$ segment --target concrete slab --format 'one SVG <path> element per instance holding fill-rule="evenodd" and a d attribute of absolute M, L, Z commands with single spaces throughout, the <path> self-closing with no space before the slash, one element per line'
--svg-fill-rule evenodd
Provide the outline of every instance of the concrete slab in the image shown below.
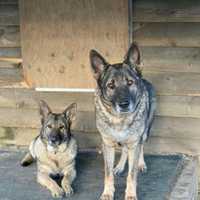
<path fill-rule="evenodd" d="M 48 200 L 52 199 L 49 191 L 39 185 L 36 181 L 36 166 L 34 164 L 29 167 L 24 168 L 19 165 L 19 161 L 23 156 L 25 152 L 20 152 L 0 151 L 0 200 Z M 139 200 L 158 200 L 171 199 L 171 195 L 176 185 L 178 179 L 181 175 L 185 168 L 191 160 L 180 155 L 161 156 L 149 155 L 145 157 L 147 163 L 148 169 L 147 173 L 139 175 L 139 181 L 138 190 Z M 77 159 L 77 168 L 78 176 L 74 184 L 75 195 L 72 197 L 68 200 L 97 200 L 99 197 L 103 188 L 103 162 L 102 155 L 92 152 L 90 153 L 80 153 Z M 116 177 L 116 200 L 122 200 L 124 197 L 125 183 L 126 173 L 120 177 Z"/>

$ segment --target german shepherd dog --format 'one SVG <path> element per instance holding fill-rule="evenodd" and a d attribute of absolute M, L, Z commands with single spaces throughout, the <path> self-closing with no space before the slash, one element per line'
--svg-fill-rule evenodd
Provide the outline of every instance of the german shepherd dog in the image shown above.
<path fill-rule="evenodd" d="M 115 191 L 114 184 L 114 175 L 123 172 L 127 159 L 129 165 L 126 190 L 125 196 L 125 200 L 137 200 L 137 194 L 136 190 L 137 184 L 137 176 L 138 170 L 145 170 L 146 168 L 143 152 L 143 144 L 148 138 L 156 106 L 156 95 L 153 86 L 146 80 L 142 78 L 141 72 L 138 67 L 140 63 L 140 52 L 137 44 L 133 43 L 130 47 L 122 63 L 114 64 L 109 64 L 97 51 L 93 50 L 90 51 L 90 59 L 92 71 L 97 82 L 97 86 L 95 94 L 96 122 L 97 127 L 102 137 L 103 145 L 103 150 L 105 170 L 104 190 L 100 198 L 102 200 L 113 200 Z M 114 169 L 115 151 L 116 144 L 122 146 L 122 153 L 119 162 Z"/>
<path fill-rule="evenodd" d="M 29 151 L 26 155 L 21 162 L 21 166 L 26 166 L 30 164 L 35 160 L 37 163 L 37 181 L 51 191 L 53 197 L 70 196 L 73 192 L 71 185 L 76 176 L 75 163 L 75 158 L 77 154 L 77 145 L 75 140 L 71 134 L 70 128 L 72 121 L 75 116 L 76 110 L 76 104 L 74 103 L 65 109 L 63 113 L 53 113 L 49 107 L 44 101 L 40 101 L 40 106 L 41 122 L 42 126 L 41 130 L 40 135 L 35 138 L 30 144 Z"/>

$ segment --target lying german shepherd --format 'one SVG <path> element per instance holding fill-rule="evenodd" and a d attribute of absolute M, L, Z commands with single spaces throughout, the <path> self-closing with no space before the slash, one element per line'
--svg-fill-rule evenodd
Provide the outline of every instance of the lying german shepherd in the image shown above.
<path fill-rule="evenodd" d="M 26 154 L 26 155 L 21 162 L 21 166 L 26 166 L 30 164 L 36 159 L 38 169 L 37 174 L 37 181 L 42 185 L 48 188 L 51 192 L 53 197 L 61 197 L 65 195 L 68 196 L 72 194 L 73 192 L 71 185 L 76 176 L 75 163 L 75 158 L 77 154 L 77 145 L 75 140 L 71 134 L 70 128 L 71 124 L 76 112 L 76 103 L 72 104 L 62 113 L 57 114 L 52 112 L 47 104 L 43 100 L 40 103 L 40 113 L 42 117 L 41 120 L 42 126 L 41 131 L 39 136 L 34 139 L 31 143 L 29 148 L 30 152 Z M 56 181 L 61 181 L 61 187 Z"/>
<path fill-rule="evenodd" d="M 129 169 L 128 171 L 126 193 L 125 200 L 137 200 L 137 195 L 136 191 L 137 183 L 137 176 L 138 168 L 143 171 L 146 167 L 143 154 L 143 144 L 145 140 L 147 140 L 151 126 L 156 105 L 156 100 L 154 88 L 149 82 L 142 78 L 138 66 L 140 63 L 140 54 L 138 46 L 133 43 L 128 51 L 123 63 L 113 64 L 109 64 L 99 53 L 92 49 L 90 53 L 90 58 L 92 70 L 97 83 L 96 96 L 95 94 L 96 117 L 96 121 L 97 127 L 102 137 L 103 143 L 103 149 L 105 169 L 105 181 L 103 194 L 101 196 L 101 200 L 114 200 L 114 177 L 113 173 L 117 174 L 122 172 L 128 158 Z M 114 170 L 115 150 L 116 143 L 122 146 L 122 154 L 119 162 Z"/>

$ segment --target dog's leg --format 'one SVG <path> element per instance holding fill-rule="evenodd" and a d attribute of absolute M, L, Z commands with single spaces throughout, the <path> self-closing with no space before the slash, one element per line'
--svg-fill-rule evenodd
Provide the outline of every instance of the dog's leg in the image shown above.
<path fill-rule="evenodd" d="M 123 145 L 122 150 L 121 156 L 119 162 L 115 168 L 114 170 L 114 174 L 116 175 L 120 175 L 124 170 L 126 163 L 128 155 L 128 150 L 126 146 L 124 146 Z"/>
<path fill-rule="evenodd" d="M 109 146 L 105 144 L 103 144 L 103 148 L 104 162 L 105 175 L 104 184 L 104 190 L 102 195 L 101 196 L 100 200 L 113 200 L 114 198 L 114 190 L 115 192 L 114 185 L 114 178 L 113 171 L 115 155 L 115 150 L 113 146 Z"/>
<path fill-rule="evenodd" d="M 37 177 L 37 179 L 38 183 L 39 183 L 44 186 L 51 191 L 52 196 L 57 198 L 62 197 L 63 197 L 65 193 L 64 194 L 64 190 L 60 187 L 59 186 L 54 180 L 49 177 L 49 174 L 41 172 L 38 172 Z"/>
<path fill-rule="evenodd" d="M 126 193 L 125 200 L 137 200 L 137 193 L 136 191 L 137 187 L 137 183 L 138 165 L 139 153 L 140 149 L 138 144 L 135 145 L 131 147 L 128 147 L 128 158 L 129 168 L 128 172 L 127 181 Z"/>
<path fill-rule="evenodd" d="M 21 163 L 20 161 L 21 166 L 25 167 L 31 164 L 34 160 L 34 159 L 29 151 L 25 156 L 21 161 Z"/>
<path fill-rule="evenodd" d="M 64 176 L 61 183 L 63 189 L 64 189 L 66 197 L 67 196 L 71 196 L 73 194 L 73 190 L 71 186 L 71 185 L 73 181 L 76 177 L 76 172 L 74 168 L 70 170 L 67 170 L 64 172 Z"/>
<path fill-rule="evenodd" d="M 145 162 L 144 159 L 144 148 L 143 144 L 140 144 L 140 152 L 138 166 L 139 171 L 144 172 L 148 171 L 147 170 L 147 167 Z"/>

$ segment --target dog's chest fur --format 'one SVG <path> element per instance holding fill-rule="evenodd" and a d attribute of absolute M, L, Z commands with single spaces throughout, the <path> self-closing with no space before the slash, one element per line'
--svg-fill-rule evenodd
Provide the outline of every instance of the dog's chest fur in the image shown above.
<path fill-rule="evenodd" d="M 99 96 L 97 91 L 95 94 L 96 117 L 96 120 L 97 128 L 104 139 L 108 139 L 113 141 L 114 142 L 120 142 L 124 143 L 138 140 L 142 135 L 145 129 L 146 117 L 147 113 L 146 111 L 148 108 L 148 95 L 147 91 L 144 91 L 139 104 L 137 108 L 134 113 L 129 114 L 125 115 L 116 115 L 110 112 L 107 107 L 104 106 Z"/>
<path fill-rule="evenodd" d="M 39 171 L 40 169 L 45 168 L 49 171 L 53 173 L 62 173 L 67 167 L 72 168 L 70 167 L 74 167 L 75 159 L 77 152 L 77 146 L 76 141 L 72 138 L 69 143 L 68 146 L 64 146 L 64 145 L 60 147 L 60 151 L 55 153 L 53 152 L 49 152 L 46 147 L 44 143 L 42 142 L 40 138 L 38 138 L 30 147 L 30 151 L 32 155 L 33 155 L 37 162 L 38 167 Z"/>

